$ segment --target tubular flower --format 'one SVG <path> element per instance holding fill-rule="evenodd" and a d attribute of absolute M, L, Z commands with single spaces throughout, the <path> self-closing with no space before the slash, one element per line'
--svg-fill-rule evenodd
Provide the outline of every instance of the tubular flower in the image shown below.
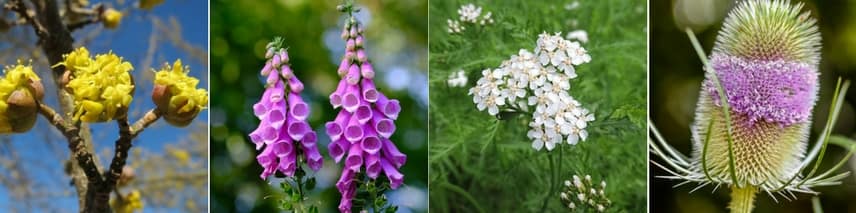
<path fill-rule="evenodd" d="M 107 8 L 101 15 L 102 22 L 105 28 L 114 29 L 118 27 L 123 17 L 123 13 L 116 10 L 112 8 Z"/>
<path fill-rule="evenodd" d="M 356 195 L 358 182 L 356 178 L 358 173 L 364 173 L 368 178 L 377 179 L 383 172 L 389 181 L 392 189 L 398 188 L 403 182 L 403 175 L 398 170 L 406 161 L 406 155 L 400 152 L 390 138 L 396 128 L 394 122 L 397 118 L 401 110 L 398 100 L 388 98 L 378 90 L 373 82 L 375 72 L 371 64 L 367 59 L 364 44 L 363 30 L 356 18 L 352 17 L 346 22 L 342 38 L 346 40 L 346 53 L 340 65 L 338 72 L 341 77 L 338 87 L 330 96 L 330 101 L 334 108 L 341 108 L 336 118 L 325 125 L 326 132 L 333 142 L 328 145 L 329 152 L 336 162 L 344 161 L 345 166 L 341 176 L 336 185 L 342 197 L 339 207 L 340 212 L 351 212 L 352 200 Z"/>
<path fill-rule="evenodd" d="M 501 111 L 528 112 L 528 106 L 535 106 L 532 115 L 533 119 L 529 124 L 530 130 L 527 135 L 532 141 L 532 147 L 537 150 L 544 148 L 550 151 L 563 142 L 573 145 L 588 138 L 588 133 L 585 129 L 590 121 L 594 121 L 594 116 L 569 94 L 570 80 L 577 77 L 575 66 L 590 62 L 591 58 L 583 47 L 577 42 L 572 42 L 561 38 L 558 33 L 554 35 L 544 33 L 539 36 L 534 54 L 522 48 L 518 54 L 505 61 L 496 69 L 489 69 L 482 71 L 483 77 L 477 81 L 477 85 L 469 90 L 469 94 L 473 96 L 473 101 L 479 111 L 487 110 L 490 115 L 499 115 Z"/>
<path fill-rule="evenodd" d="M 812 114 L 819 88 L 820 35 L 815 20 L 809 17 L 809 13 L 802 13 L 802 4 L 791 5 L 788 1 L 772 0 L 750 0 L 742 2 L 728 14 L 711 53 L 709 66 L 700 93 L 693 125 L 693 152 L 691 157 L 683 156 L 668 145 L 658 146 L 649 142 L 652 151 L 667 162 L 668 167 L 657 165 L 671 172 L 667 178 L 701 183 L 700 187 L 709 184 L 731 186 L 733 199 L 729 207 L 733 212 L 747 212 L 752 210 L 755 194 L 762 190 L 775 199 L 775 193 L 788 199 L 796 198 L 793 192 L 816 193 L 810 187 L 838 184 L 843 175 L 830 176 L 831 171 L 813 177 L 814 169 L 806 177 L 799 173 L 812 161 L 820 147 L 816 145 L 806 158 L 806 151 Z"/>
<path fill-rule="evenodd" d="M 167 122 L 176 126 L 185 126 L 189 124 L 207 104 L 208 100 L 207 90 L 198 88 L 197 87 L 199 80 L 193 77 L 188 76 L 189 68 L 182 66 L 181 60 L 176 60 L 172 66 L 166 65 L 159 71 L 156 72 L 155 79 L 155 86 L 153 90 L 152 99 L 155 103 L 160 111 L 164 113 L 164 117 Z"/>
<path fill-rule="evenodd" d="M 310 169 L 317 171 L 323 166 L 323 159 L 317 147 L 317 136 L 307 122 L 307 118 L 310 113 L 308 104 L 301 99 L 300 94 L 303 90 L 303 85 L 291 69 L 289 65 L 288 53 L 282 46 L 282 41 L 279 37 L 272 42 L 268 44 L 267 60 L 261 72 L 263 76 L 267 78 L 267 86 L 259 102 L 253 105 L 254 115 L 261 120 L 258 128 L 249 135 L 257 150 L 263 149 L 257 157 L 258 163 L 265 169 L 260 176 L 263 180 L 278 171 L 290 177 L 294 175 L 299 166 L 298 161 L 306 163 Z"/>
<path fill-rule="evenodd" d="M 34 72 L 31 66 L 27 65 L 23 65 L 20 60 L 16 65 L 6 67 L 4 71 L 5 75 L 0 81 L 0 112 L 0 133 L 20 133 L 25 132 L 32 128 L 35 124 L 38 107 L 37 105 L 43 97 L 43 87 L 38 76 Z"/>
<path fill-rule="evenodd" d="M 132 95 L 135 87 L 130 72 L 134 67 L 120 57 L 112 53 L 96 55 L 94 59 L 90 58 L 86 49 L 82 47 L 64 56 L 64 60 L 56 65 L 66 65 L 66 70 L 69 76 L 65 88 L 72 96 L 75 102 L 74 111 L 74 119 L 86 122 L 105 122 L 126 114 L 128 105 L 132 102 Z"/>

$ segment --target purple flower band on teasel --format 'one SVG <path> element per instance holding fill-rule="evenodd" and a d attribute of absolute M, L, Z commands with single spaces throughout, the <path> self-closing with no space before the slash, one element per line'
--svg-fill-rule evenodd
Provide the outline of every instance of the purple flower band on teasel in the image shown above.
<path fill-rule="evenodd" d="M 810 117 L 812 108 L 817 98 L 818 86 L 818 73 L 817 68 L 805 63 L 776 60 L 769 61 L 748 59 L 720 54 L 712 54 L 711 63 L 727 95 L 728 102 L 732 108 L 733 112 L 741 113 L 749 117 L 751 124 L 758 121 L 773 122 L 786 126 L 796 123 L 807 122 Z M 706 79 L 703 87 L 712 97 L 716 106 L 720 105 L 718 93 L 712 80 Z"/>

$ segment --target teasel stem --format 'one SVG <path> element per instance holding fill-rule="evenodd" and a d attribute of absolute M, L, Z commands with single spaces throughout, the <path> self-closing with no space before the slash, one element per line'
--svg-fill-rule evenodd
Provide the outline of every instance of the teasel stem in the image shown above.
<path fill-rule="evenodd" d="M 706 70 L 712 72 L 711 79 L 716 87 L 723 110 L 723 114 L 726 122 L 726 128 L 727 132 L 726 137 L 728 143 L 729 175 L 732 182 L 736 187 L 741 187 L 736 176 L 733 147 L 733 140 L 732 138 L 733 132 L 730 106 L 724 89 L 719 80 L 716 72 L 708 61 L 699 42 L 690 28 L 685 28 L 685 31 L 692 42 L 693 46 L 704 66 Z"/>
<path fill-rule="evenodd" d="M 754 207 L 754 201 L 758 190 L 757 187 L 748 184 L 742 188 L 735 186 L 731 186 L 732 192 L 731 194 L 732 200 L 729 205 L 730 212 L 735 213 L 750 213 Z"/>

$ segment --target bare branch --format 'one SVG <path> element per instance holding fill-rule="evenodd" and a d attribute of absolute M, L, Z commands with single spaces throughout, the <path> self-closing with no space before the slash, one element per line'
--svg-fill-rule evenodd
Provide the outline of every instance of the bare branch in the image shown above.
<path fill-rule="evenodd" d="M 39 107 L 39 113 L 43 116 L 65 136 L 68 140 L 70 149 L 77 160 L 77 162 L 84 170 L 89 181 L 93 183 L 98 183 L 102 178 L 98 169 L 92 156 L 87 150 L 86 146 L 81 137 L 79 137 L 79 130 L 74 126 L 69 124 L 58 114 L 50 107 L 40 102 Z"/>
<path fill-rule="evenodd" d="M 109 198 L 109 193 L 114 190 L 118 179 L 121 175 L 128 156 L 128 152 L 132 145 L 132 140 L 147 127 L 159 119 L 161 113 L 156 109 L 152 109 L 130 127 L 127 116 L 127 115 L 118 118 L 117 123 L 119 127 L 120 135 L 119 139 L 115 143 L 115 154 L 111 162 L 110 168 L 105 178 L 104 183 L 100 185 L 97 194 L 106 194 Z"/>

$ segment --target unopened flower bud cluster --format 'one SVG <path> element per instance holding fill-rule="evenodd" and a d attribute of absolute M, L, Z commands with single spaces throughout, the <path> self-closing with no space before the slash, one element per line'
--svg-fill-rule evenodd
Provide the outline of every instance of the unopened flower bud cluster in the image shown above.
<path fill-rule="evenodd" d="M 569 94 L 570 80 L 577 77 L 575 66 L 590 62 L 591 58 L 579 43 L 566 40 L 557 34 L 552 35 L 544 33 L 539 36 L 534 54 L 522 48 L 517 55 L 513 55 L 509 60 L 503 61 L 499 68 L 482 70 L 483 77 L 477 81 L 477 85 L 469 90 L 469 94 L 473 96 L 473 100 L 479 111 L 487 110 L 490 115 L 496 115 L 503 111 L 528 111 L 529 106 L 535 106 L 532 112 L 532 121 L 528 124 L 531 128 L 527 135 L 532 141 L 532 147 L 538 151 L 545 147 L 548 151 L 553 149 L 563 141 L 573 144 L 588 137 L 587 123 L 594 120 L 594 116 Z"/>
<path fill-rule="evenodd" d="M 476 25 L 483 25 L 481 26 L 489 25 L 494 23 L 492 16 L 492 12 L 488 11 L 482 15 L 482 7 L 472 4 L 468 4 L 460 7 L 457 12 L 458 12 L 459 16 L 458 20 L 447 19 L 448 29 L 447 31 L 452 34 L 460 33 L 467 29 L 462 24 L 468 23 Z"/>
<path fill-rule="evenodd" d="M 611 205 L 611 201 L 605 195 L 606 182 L 601 180 L 600 184 L 595 184 L 590 175 L 585 175 L 583 179 L 576 175 L 573 175 L 572 180 L 564 180 L 564 190 L 559 194 L 562 201 L 569 209 L 574 210 L 590 209 L 599 212 L 603 212 Z"/>

